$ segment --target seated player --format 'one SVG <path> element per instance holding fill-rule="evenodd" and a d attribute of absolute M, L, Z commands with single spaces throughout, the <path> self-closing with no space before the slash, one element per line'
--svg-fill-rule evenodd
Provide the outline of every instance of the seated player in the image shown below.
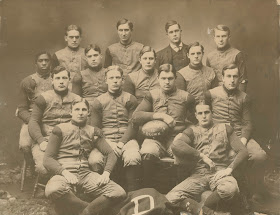
<path fill-rule="evenodd" d="M 223 85 L 210 90 L 210 91 L 205 94 L 206 99 L 210 102 L 213 108 L 213 119 L 214 123 L 226 123 L 232 126 L 236 134 L 240 139 L 243 144 L 247 149 L 249 154 L 248 164 L 248 168 L 246 172 L 250 182 L 252 191 L 256 193 L 255 197 L 259 198 L 266 193 L 264 188 L 263 181 L 265 169 L 265 163 L 267 156 L 264 150 L 260 146 L 252 137 L 252 133 L 253 127 L 252 128 L 251 109 L 251 104 L 249 96 L 245 93 L 238 89 L 240 81 L 240 75 L 238 67 L 234 64 L 226 65 L 222 70 L 222 77 Z"/>
<path fill-rule="evenodd" d="M 117 158 L 113 151 L 102 136 L 100 129 L 87 125 L 87 119 L 89 112 L 89 103 L 84 99 L 72 102 L 71 117 L 71 122 L 62 123 L 54 127 L 49 139 L 49 143 L 46 150 L 44 160 L 44 165 L 48 171 L 54 175 L 49 181 L 46 186 L 45 195 L 54 202 L 56 209 L 58 213 L 62 212 L 67 215 L 72 214 L 89 215 L 102 213 L 103 210 L 112 206 L 125 197 L 126 193 L 121 187 L 114 182 L 110 180 L 110 174 L 117 160 Z M 101 175 L 95 172 L 90 171 L 88 163 L 88 156 L 93 148 L 96 148 L 105 155 L 107 156 L 103 173 Z M 88 196 L 92 201 L 88 203 L 78 198 L 73 191 L 74 187 Z"/>
<path fill-rule="evenodd" d="M 185 67 L 178 71 L 178 75 L 176 80 L 176 84 L 177 88 L 181 89 L 186 91 L 195 97 L 196 101 L 200 101 L 199 100 L 204 98 L 204 95 L 207 90 L 212 89 L 215 85 L 215 73 L 212 68 L 203 65 L 202 62 L 203 57 L 204 53 L 204 48 L 200 43 L 196 42 L 191 44 L 190 43 L 187 55 L 190 60 L 190 61 L 189 65 Z"/>
<path fill-rule="evenodd" d="M 139 105 L 149 90 L 159 88 L 159 83 L 157 77 L 157 69 L 155 69 L 156 55 L 155 50 L 148 46 L 144 46 L 140 53 L 140 57 L 139 60 L 142 67 L 142 68 L 135 72 L 130 73 L 126 78 L 123 86 L 123 90 L 133 95 L 137 98 L 138 103 Z"/>
<path fill-rule="evenodd" d="M 107 85 L 105 82 L 105 70 L 107 70 L 102 67 L 102 57 L 101 50 L 99 46 L 90 44 L 85 50 L 85 55 L 87 60 L 88 68 L 80 72 L 77 72 L 73 79 L 72 92 L 75 93 L 83 98 L 87 99 L 91 107 L 95 98 L 106 92 L 107 92 Z M 88 123 L 91 124 L 91 118 L 89 118 Z M 89 116 L 90 117 L 93 115 Z"/>
<path fill-rule="evenodd" d="M 31 148 L 33 143 L 32 139 L 29 134 L 28 129 L 28 124 L 31 116 L 31 112 L 33 108 L 35 100 L 41 93 L 52 89 L 51 76 L 50 77 L 51 60 L 51 56 L 47 51 L 42 51 L 35 56 L 36 73 L 30 75 L 23 79 L 20 85 L 20 89 L 19 104 L 17 110 L 17 115 L 23 122 L 20 134 L 19 145 L 20 150 L 24 153 L 24 157 L 27 162 L 28 167 L 32 160 Z"/>
<path fill-rule="evenodd" d="M 185 159 L 192 159 L 198 161 L 191 176 L 186 179 L 171 190 L 166 196 L 171 203 L 176 203 L 181 201 L 186 198 L 190 198 L 199 201 L 202 193 L 210 188 L 213 192 L 206 200 L 204 203 L 205 206 L 215 210 L 219 201 L 231 201 L 235 195 L 239 193 L 239 189 L 236 179 L 232 176 L 232 172 L 248 158 L 248 153 L 245 147 L 235 133 L 232 127 L 222 123 L 214 124 L 212 118 L 212 111 L 210 105 L 202 101 L 196 105 L 195 111 L 195 115 L 198 121 L 198 125 L 189 127 L 173 142 L 172 147 L 176 162 L 184 162 Z M 236 156 L 232 160 L 231 153 L 232 148 L 236 152 Z"/>
<path fill-rule="evenodd" d="M 139 105 L 133 114 L 132 121 L 135 126 L 135 128 L 153 120 L 159 120 L 165 122 L 170 128 L 170 132 L 162 138 L 158 139 L 154 139 L 148 138 L 144 140 L 141 149 L 142 160 L 144 171 L 144 186 L 149 187 L 154 187 L 155 185 L 153 179 L 156 171 L 158 167 L 157 164 L 160 158 L 165 157 L 173 157 L 173 155 L 170 146 L 176 135 L 183 131 L 187 126 L 186 120 L 188 111 L 192 111 L 194 103 L 194 97 L 185 91 L 176 88 L 175 83 L 176 73 L 170 64 L 164 64 L 159 67 L 158 77 L 160 88 L 151 90 L 145 97 Z"/>
<path fill-rule="evenodd" d="M 41 174 L 47 174 L 47 172 L 43 165 L 43 160 L 44 152 L 46 148 L 48 143 L 48 139 L 53 127 L 61 123 L 69 122 L 71 118 L 70 111 L 71 113 L 71 103 L 75 100 L 80 99 L 80 97 L 73 93 L 69 92 L 68 86 L 70 79 L 70 74 L 63 66 L 58 66 L 54 68 L 51 74 L 52 82 L 53 89 L 45 92 L 38 96 L 34 104 L 32 113 L 29 122 L 28 127 L 29 133 L 31 137 L 34 141 L 32 148 L 32 153 L 35 164 L 35 170 Z"/>
<path fill-rule="evenodd" d="M 123 75 L 122 69 L 118 66 L 109 66 L 105 74 L 105 79 L 108 86 L 108 92 L 96 98 L 93 103 L 92 110 L 92 118 L 93 120 L 92 125 L 101 128 L 106 139 L 109 144 L 115 152 L 123 161 L 125 169 L 125 178 L 128 191 L 135 190 L 140 188 L 141 166 L 141 157 L 139 151 L 139 146 L 135 139 L 134 131 L 131 124 L 129 121 L 137 105 L 137 101 L 134 96 L 126 92 L 122 91 Z M 96 148 L 91 154 L 89 160 L 90 164 L 94 169 L 96 171 L 103 169 L 106 158 Z"/>

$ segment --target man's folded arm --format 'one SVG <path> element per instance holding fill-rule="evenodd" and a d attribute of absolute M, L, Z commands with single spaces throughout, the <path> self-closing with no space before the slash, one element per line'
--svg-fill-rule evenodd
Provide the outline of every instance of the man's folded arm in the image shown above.
<path fill-rule="evenodd" d="M 29 121 L 28 127 L 29 133 L 32 139 L 37 143 L 41 144 L 44 140 L 44 138 L 42 134 L 41 127 L 41 123 L 43 116 L 44 111 L 46 107 L 46 102 L 43 96 L 40 95 L 35 101 L 35 104 L 32 111 L 31 117 Z"/>
<path fill-rule="evenodd" d="M 61 174 L 64 169 L 61 165 L 57 160 L 57 155 L 59 151 L 62 140 L 62 133 L 60 128 L 56 126 L 53 130 L 50 136 L 48 144 L 44 155 L 43 164 L 47 170 L 51 173 L 55 175 L 61 175 Z"/>
<path fill-rule="evenodd" d="M 229 142 L 231 147 L 236 153 L 235 159 L 233 161 L 229 166 L 229 168 L 235 169 L 243 162 L 248 159 L 249 155 L 248 156 L 248 152 L 246 148 L 240 140 L 240 139 L 235 133 L 232 127 L 227 125 L 226 124 L 226 129 Z"/>
<path fill-rule="evenodd" d="M 103 171 L 112 172 L 113 169 L 117 161 L 117 157 L 114 152 L 110 146 L 106 141 L 104 137 L 100 135 L 100 132 L 96 132 L 95 136 L 98 136 L 97 140 L 93 140 L 95 143 L 96 141 L 96 148 L 105 156 L 107 156 L 107 160 Z M 98 131 L 100 129 L 96 128 L 94 128 Z"/>

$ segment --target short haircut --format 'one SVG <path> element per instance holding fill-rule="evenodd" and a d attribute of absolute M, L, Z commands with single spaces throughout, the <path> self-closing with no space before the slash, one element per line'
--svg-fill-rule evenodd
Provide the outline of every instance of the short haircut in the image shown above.
<path fill-rule="evenodd" d="M 165 30 L 167 34 L 168 32 L 168 30 L 170 26 L 175 25 L 176 25 L 176 23 L 181 30 L 181 26 L 180 25 L 177 21 L 172 20 L 168 21 L 165 25 Z"/>
<path fill-rule="evenodd" d="M 238 66 L 235 64 L 231 64 L 224 66 L 222 70 L 222 74 L 224 77 L 224 72 L 229 69 L 238 69 L 238 74 L 240 77 Z"/>
<path fill-rule="evenodd" d="M 87 106 L 88 112 L 89 110 L 89 103 L 86 99 L 83 98 L 77 99 L 72 102 L 71 107 L 71 111 L 74 106 L 75 105 L 79 103 L 83 103 Z"/>
<path fill-rule="evenodd" d="M 228 32 L 229 37 L 230 35 L 230 28 L 228 26 L 220 24 L 221 25 L 217 25 L 214 29 L 214 36 L 215 34 L 215 30 L 225 31 Z"/>
<path fill-rule="evenodd" d="M 53 78 L 55 74 L 57 74 L 63 71 L 68 71 L 67 72 L 67 73 L 70 80 L 70 72 L 67 70 L 66 69 L 66 68 L 60 65 L 58 66 L 57 66 L 52 70 L 51 74 L 51 78 Z"/>
<path fill-rule="evenodd" d="M 175 78 L 176 78 L 176 71 L 174 70 L 172 65 L 170 64 L 163 64 L 159 67 L 158 71 L 158 75 L 159 77 L 162 71 L 167 72 L 172 72 L 173 73 Z"/>
<path fill-rule="evenodd" d="M 45 51 L 42 51 L 38 53 L 35 55 L 35 64 L 37 62 L 39 57 L 44 54 L 46 54 L 51 62 L 52 57 L 51 59 L 51 54 L 49 52 Z"/>
<path fill-rule="evenodd" d="M 132 32 L 133 30 L 133 23 L 129 20 L 125 18 L 123 18 L 119 20 L 116 25 L 117 29 L 118 29 L 119 26 L 123 24 L 128 24 L 129 27 Z"/>
<path fill-rule="evenodd" d="M 192 47 L 200 46 L 201 48 L 202 53 L 204 53 L 204 48 L 199 42 L 195 42 L 188 45 L 188 54 L 190 50 Z"/>
<path fill-rule="evenodd" d="M 107 73 L 112 70 L 115 70 L 120 72 L 121 76 L 123 76 L 123 70 L 121 69 L 122 68 L 116 65 L 112 65 L 114 66 L 110 66 L 106 69 L 105 74 L 106 78 L 107 77 Z"/>
<path fill-rule="evenodd" d="M 72 24 L 68 26 L 65 28 L 65 35 L 67 36 L 69 31 L 74 30 L 78 31 L 80 33 L 80 37 L 82 35 L 82 31 L 81 27 L 80 27 L 76 25 Z"/>
<path fill-rule="evenodd" d="M 206 100 L 202 98 L 200 100 L 196 101 L 195 106 L 195 113 L 196 111 L 196 106 L 201 105 L 205 105 L 209 106 L 209 107 L 212 112 L 212 106 L 211 102 Z"/>
<path fill-rule="evenodd" d="M 94 44 L 91 44 L 86 47 L 84 52 L 85 54 L 86 55 L 91 49 L 100 53 L 98 54 L 101 54 L 101 49 L 98 45 Z"/>
<path fill-rule="evenodd" d="M 149 52 L 153 52 L 154 54 L 155 59 L 156 57 L 156 53 L 154 49 L 152 47 L 148 46 L 144 46 L 140 52 L 139 57 L 141 58 L 144 53 Z"/>

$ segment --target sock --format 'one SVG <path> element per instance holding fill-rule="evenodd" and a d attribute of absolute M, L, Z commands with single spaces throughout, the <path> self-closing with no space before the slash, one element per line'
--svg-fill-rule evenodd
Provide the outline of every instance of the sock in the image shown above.
<path fill-rule="evenodd" d="M 106 209 L 113 205 L 115 202 L 114 200 L 109 198 L 102 195 L 95 199 L 82 211 L 81 215 L 98 215 L 98 213 L 101 213 Z"/>
<path fill-rule="evenodd" d="M 76 196 L 73 192 L 70 191 L 70 192 L 64 195 L 60 198 L 55 200 L 54 202 L 56 210 L 59 214 L 77 214 L 84 210 L 88 205 L 88 203 L 83 201 L 77 197 Z"/>
<path fill-rule="evenodd" d="M 157 170 L 158 164 L 159 159 L 154 156 L 150 154 L 144 154 L 142 159 L 143 171 L 143 187 L 146 188 L 156 188 L 156 182 L 155 178 Z"/>
<path fill-rule="evenodd" d="M 221 199 L 217 191 L 217 190 L 215 191 L 208 197 L 204 203 L 204 207 L 205 206 L 211 209 L 216 210 L 217 204 Z"/>
<path fill-rule="evenodd" d="M 140 189 L 142 186 L 142 166 L 138 165 L 133 165 L 135 166 L 129 166 L 125 167 L 125 173 L 126 187 L 126 191 L 128 192 Z"/>

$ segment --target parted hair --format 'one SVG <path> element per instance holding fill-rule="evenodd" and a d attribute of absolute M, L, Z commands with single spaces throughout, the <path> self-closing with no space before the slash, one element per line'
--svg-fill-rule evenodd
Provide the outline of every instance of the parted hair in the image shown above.
<path fill-rule="evenodd" d="M 235 64 L 231 64 L 224 66 L 222 70 L 222 75 L 224 76 L 225 71 L 231 69 L 238 69 L 238 74 L 240 77 L 238 66 Z"/>
<path fill-rule="evenodd" d="M 200 46 L 201 48 L 202 53 L 204 53 L 204 47 L 198 42 L 194 42 L 188 45 L 188 54 L 190 50 L 192 47 Z"/>
<path fill-rule="evenodd" d="M 229 37 L 230 35 L 230 28 L 228 26 L 221 24 L 217 25 L 214 29 L 214 36 L 215 34 L 215 30 L 225 31 L 228 32 Z"/>
<path fill-rule="evenodd" d="M 71 111 L 72 109 L 73 108 L 75 104 L 82 103 L 84 103 L 87 107 L 89 112 L 89 102 L 84 98 L 79 98 L 81 99 L 77 99 L 72 102 L 71 107 Z"/>
<path fill-rule="evenodd" d="M 154 54 L 155 59 L 156 57 L 156 53 L 154 49 L 152 47 L 148 46 L 144 46 L 140 52 L 139 57 L 140 59 L 144 53 L 149 52 L 153 52 Z"/>
<path fill-rule="evenodd" d="M 78 31 L 80 33 L 80 37 L 82 35 L 82 31 L 81 27 L 77 26 L 78 25 L 70 24 L 72 25 L 68 25 L 65 29 L 65 35 L 67 36 L 69 31 L 74 30 Z"/>
<path fill-rule="evenodd" d="M 158 75 L 159 77 L 162 71 L 167 72 L 172 72 L 174 75 L 176 79 L 176 71 L 174 70 L 172 65 L 170 64 L 163 64 L 159 67 L 158 71 Z"/>
<path fill-rule="evenodd" d="M 171 20 L 169 21 L 165 24 L 165 29 L 166 33 L 167 33 L 170 26 L 175 25 L 176 25 L 176 23 L 181 30 L 181 26 L 180 25 L 177 21 Z"/>
<path fill-rule="evenodd" d="M 96 44 L 89 44 L 85 49 L 84 53 L 85 51 L 85 56 L 91 49 L 100 53 L 101 55 L 101 48 Z"/>
<path fill-rule="evenodd" d="M 125 18 L 120 19 L 117 23 L 116 26 L 117 30 L 119 26 L 123 24 L 126 24 L 127 23 L 131 31 L 133 31 L 133 27 L 134 27 L 132 22 L 129 20 Z"/>
<path fill-rule="evenodd" d="M 57 66 L 52 70 L 51 74 L 51 78 L 53 78 L 54 75 L 60 73 L 60 72 L 65 71 L 67 71 L 67 73 L 70 80 L 70 72 L 67 70 L 66 69 L 66 68 L 60 65 L 59 65 Z"/>
<path fill-rule="evenodd" d="M 209 101 L 207 100 L 203 97 L 204 98 L 201 97 L 197 102 L 196 100 L 195 107 L 195 112 L 196 110 L 196 106 L 201 105 L 205 105 L 209 106 L 211 111 L 212 111 L 212 105 L 210 99 Z"/>
<path fill-rule="evenodd" d="M 114 65 L 113 66 L 109 66 L 106 70 L 105 72 L 105 76 L 107 77 L 107 73 L 112 70 L 115 70 L 120 72 L 121 76 L 123 76 L 123 71 L 120 66 Z"/>

